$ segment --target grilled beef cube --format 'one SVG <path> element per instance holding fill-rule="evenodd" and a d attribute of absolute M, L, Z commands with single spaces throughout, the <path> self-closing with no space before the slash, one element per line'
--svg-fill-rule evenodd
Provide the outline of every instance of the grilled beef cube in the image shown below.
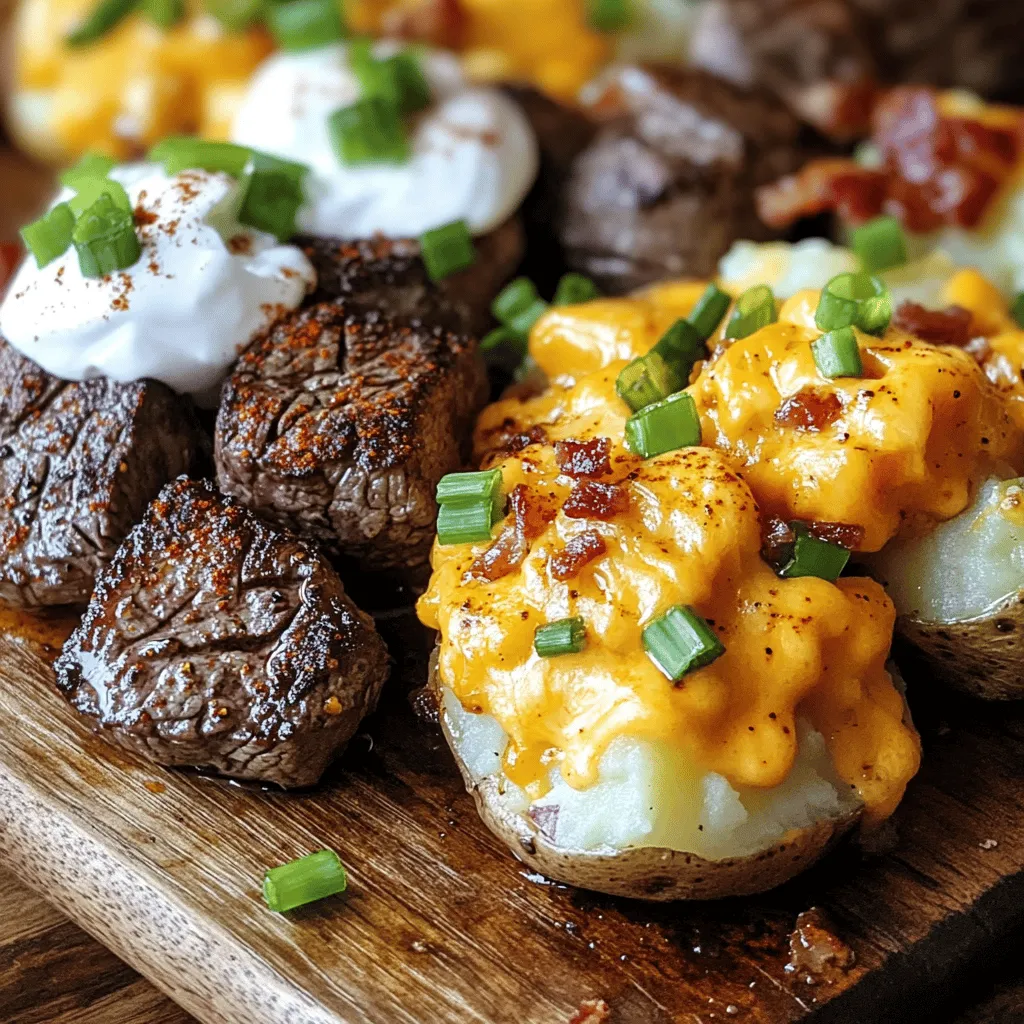
<path fill-rule="evenodd" d="M 408 317 L 394 317 L 345 300 L 315 304 L 285 317 L 243 354 L 223 389 L 215 437 L 215 459 L 220 487 L 269 520 L 320 543 L 328 552 L 353 558 L 364 569 L 410 569 L 427 563 L 436 517 L 435 490 L 440 477 L 464 464 L 472 422 L 486 396 L 485 372 L 470 336 Z"/>
<path fill-rule="evenodd" d="M 230 776 L 294 786 L 312 785 L 374 707 L 388 671 L 388 656 L 371 618 L 354 607 L 334 569 L 313 547 L 266 524 L 208 482 L 179 478 L 165 487 L 101 573 L 81 624 L 69 639 L 55 665 L 59 689 L 108 741 L 170 766 L 205 766 Z"/>
<path fill-rule="evenodd" d="M 354 300 L 398 316 L 416 316 L 431 320 L 446 319 L 456 329 L 463 326 L 475 333 L 482 333 L 490 323 L 490 303 L 505 282 L 513 275 L 523 256 L 525 241 L 521 222 L 514 216 L 483 236 L 473 239 L 478 258 L 472 266 L 435 284 L 430 281 L 420 255 L 419 241 L 410 239 L 392 240 L 381 237 L 356 241 L 300 236 L 295 242 L 303 247 L 318 272 L 318 286 L 312 301 L 343 299 Z M 463 316 L 462 323 L 449 319 L 457 312 Z"/>
<path fill-rule="evenodd" d="M 188 470 L 196 451 L 197 433 L 189 402 L 158 382 L 146 381 L 123 384 L 104 378 L 71 383 L 50 375 L 0 339 L 0 598 L 25 607 L 86 602 L 95 578 L 149 502 L 167 481 Z"/>
<path fill-rule="evenodd" d="M 703 73 L 633 67 L 620 68 L 590 105 L 592 113 L 606 122 L 591 144 L 576 159 L 564 192 L 560 234 L 570 266 L 593 277 L 608 292 L 624 292 L 663 278 L 683 275 L 704 276 L 714 274 L 717 261 L 736 238 L 764 239 L 772 236 L 756 215 L 752 188 L 800 166 L 806 155 L 799 141 L 799 123 L 781 104 L 767 97 L 747 93 Z"/>

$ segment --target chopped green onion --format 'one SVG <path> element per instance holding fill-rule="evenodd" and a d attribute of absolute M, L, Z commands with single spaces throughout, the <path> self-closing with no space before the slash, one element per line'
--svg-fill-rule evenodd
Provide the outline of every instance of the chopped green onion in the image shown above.
<path fill-rule="evenodd" d="M 431 99 L 430 87 L 423 72 L 420 61 L 413 50 L 405 49 L 386 59 L 386 63 L 392 66 L 399 86 L 399 104 L 404 113 L 412 113 L 429 106 Z"/>
<path fill-rule="evenodd" d="M 534 647 L 538 656 L 545 658 L 581 652 L 586 644 L 586 626 L 582 617 L 575 616 L 539 626 L 535 632 Z"/>
<path fill-rule="evenodd" d="M 677 390 L 685 385 L 695 362 L 707 355 L 704 343 L 693 324 L 683 318 L 675 322 L 658 341 L 651 351 L 661 356 L 677 377 L 679 382 L 671 390 Z"/>
<path fill-rule="evenodd" d="M 468 227 L 464 220 L 457 220 L 426 232 L 420 236 L 421 254 L 429 277 L 435 282 L 443 279 L 474 264 L 476 260 L 476 253 Z"/>
<path fill-rule="evenodd" d="M 439 505 L 450 503 L 472 503 L 484 500 L 490 501 L 499 513 L 504 501 L 502 490 L 502 475 L 499 469 L 470 472 L 456 472 L 447 474 L 438 482 L 436 490 L 436 500 Z"/>
<path fill-rule="evenodd" d="M 634 413 L 664 399 L 682 386 L 676 374 L 660 354 L 652 351 L 631 361 L 619 374 L 616 380 L 616 392 Z"/>
<path fill-rule="evenodd" d="M 691 607 L 677 604 L 643 629 L 642 640 L 644 648 L 650 658 L 670 680 L 677 682 L 690 672 L 708 665 L 725 653 L 725 648 L 706 620 Z"/>
<path fill-rule="evenodd" d="M 788 578 L 813 576 L 832 582 L 837 579 L 849 560 L 850 551 L 836 544 L 813 537 L 805 524 L 797 522 L 790 525 L 795 535 L 795 540 L 792 559 L 779 571 L 781 576 Z"/>
<path fill-rule="evenodd" d="M 711 282 L 707 287 L 687 318 L 696 330 L 701 340 L 706 342 L 720 324 L 732 301 L 730 296 Z"/>
<path fill-rule="evenodd" d="M 210 14 L 226 29 L 231 32 L 240 32 L 262 17 L 266 5 L 265 0 L 205 0 L 205 5 Z"/>
<path fill-rule="evenodd" d="M 853 328 L 846 327 L 834 330 L 823 335 L 811 343 L 812 352 L 817 369 L 824 376 L 830 378 L 863 376 L 863 365 L 857 340 Z"/>
<path fill-rule="evenodd" d="M 124 188 L 119 182 L 107 177 L 94 177 L 90 178 L 80 177 L 74 183 L 76 194 L 67 202 L 77 220 L 102 196 L 107 196 L 118 208 L 127 213 L 132 214 L 132 205 Z"/>
<path fill-rule="evenodd" d="M 745 338 L 777 320 L 777 313 L 774 295 L 768 285 L 757 285 L 743 292 L 736 301 L 735 307 L 726 327 L 725 338 L 737 340 Z"/>
<path fill-rule="evenodd" d="M 245 194 L 238 216 L 240 223 L 273 234 L 280 242 L 289 239 L 296 231 L 295 218 L 305 199 L 303 183 L 309 170 L 308 166 L 253 151 L 251 164 L 245 176 Z"/>
<path fill-rule="evenodd" d="M 135 10 L 137 0 L 100 0 L 73 32 L 67 35 L 65 41 L 71 48 L 90 44 L 108 33 L 122 20 Z"/>
<path fill-rule="evenodd" d="M 600 32 L 615 32 L 627 28 L 631 21 L 631 13 L 629 0 L 587 0 L 587 15 L 590 26 Z"/>
<path fill-rule="evenodd" d="M 535 323 L 548 310 L 548 304 L 540 298 L 532 281 L 524 277 L 520 277 L 511 282 L 496 296 L 491 305 L 491 310 L 497 320 L 512 331 L 527 336 Z"/>
<path fill-rule="evenodd" d="M 161 141 L 149 150 L 148 159 L 161 163 L 167 175 L 173 175 L 185 170 L 204 170 L 212 172 L 225 172 L 237 178 L 242 176 L 252 156 L 252 151 L 247 147 L 225 142 L 219 142 L 188 136 L 172 136 Z"/>
<path fill-rule="evenodd" d="M 184 0 L 140 0 L 142 11 L 150 21 L 162 28 L 167 29 L 172 27 L 184 18 Z"/>
<path fill-rule="evenodd" d="M 283 3 L 271 3 L 267 10 L 266 19 L 269 30 L 284 51 L 303 51 L 327 45 L 343 38 L 345 32 L 338 0 L 289 0 Z"/>
<path fill-rule="evenodd" d="M 701 440 L 701 425 L 693 397 L 686 392 L 679 392 L 643 409 L 628 419 L 625 424 L 625 437 L 628 449 L 646 459 L 680 448 L 699 445 Z"/>
<path fill-rule="evenodd" d="M 78 180 L 84 178 L 105 178 L 116 163 L 110 156 L 96 152 L 87 152 L 75 164 L 62 171 L 58 177 L 62 184 L 76 189 Z"/>
<path fill-rule="evenodd" d="M 337 854 L 333 850 L 326 849 L 271 869 L 265 873 L 263 885 L 263 898 L 271 911 L 282 913 L 344 891 L 347 885 L 346 872 Z"/>
<path fill-rule="evenodd" d="M 133 215 L 120 207 L 109 194 L 103 193 L 77 218 L 72 235 L 83 276 L 95 278 L 126 268 L 137 262 L 141 255 L 141 247 L 135 231 Z"/>
<path fill-rule="evenodd" d="M 74 226 L 74 215 L 67 203 L 62 202 L 35 221 L 22 228 L 20 234 L 26 246 L 34 257 L 38 268 L 41 269 L 64 254 L 72 243 L 72 234 Z"/>
<path fill-rule="evenodd" d="M 845 272 L 832 278 L 822 291 L 815 315 L 815 323 L 823 332 L 854 325 L 869 334 L 881 335 L 888 325 L 892 312 L 891 297 L 883 282 L 866 273 Z"/>
<path fill-rule="evenodd" d="M 880 216 L 853 230 L 852 246 L 866 272 L 874 273 L 905 264 L 907 260 L 907 247 L 903 231 L 899 221 L 892 216 Z"/>
<path fill-rule="evenodd" d="M 599 297 L 600 293 L 595 283 L 587 276 L 571 272 L 563 275 L 559 281 L 552 302 L 553 306 L 561 306 L 579 304 L 590 301 Z"/>
<path fill-rule="evenodd" d="M 488 365 L 498 367 L 512 374 L 522 362 L 528 351 L 528 340 L 526 336 L 503 326 L 499 326 L 490 331 L 481 339 L 479 347 Z"/>
<path fill-rule="evenodd" d="M 333 148 L 342 164 L 351 165 L 379 163 L 402 164 L 409 160 L 410 146 L 398 107 L 378 96 L 371 96 L 335 111 L 328 117 L 328 128 Z"/>
<path fill-rule="evenodd" d="M 362 97 L 376 96 L 391 103 L 404 113 L 412 113 L 429 105 L 431 97 L 430 89 L 415 53 L 409 50 L 403 50 L 387 58 L 378 59 L 373 56 L 371 40 L 360 39 L 352 42 L 349 48 L 349 62 L 360 83 Z"/>
<path fill-rule="evenodd" d="M 494 519 L 494 505 L 490 499 L 480 499 L 470 502 L 446 502 L 440 506 L 437 521 L 437 530 L 438 542 L 442 545 L 461 544 L 489 540 Z"/>
<path fill-rule="evenodd" d="M 1018 292 L 1011 306 L 1010 313 L 1016 324 L 1024 329 L 1024 291 Z"/>

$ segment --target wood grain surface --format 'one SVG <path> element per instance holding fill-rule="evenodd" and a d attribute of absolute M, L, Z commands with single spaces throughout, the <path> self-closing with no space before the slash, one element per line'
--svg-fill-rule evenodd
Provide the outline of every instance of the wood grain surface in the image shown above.
<path fill-rule="evenodd" d="M 438 731 L 413 715 L 405 690 L 422 680 L 429 639 L 401 611 L 378 619 L 401 660 L 380 710 L 321 788 L 301 795 L 268 792 L 158 768 L 114 750 L 86 732 L 52 690 L 49 667 L 29 644 L 0 638 L 0 720 L 8 724 L 0 733 L 0 861 L 206 1024 L 481 1022 L 485 1024 L 566 1024 L 584 999 L 604 998 L 612 1009 L 610 1024 L 734 1019 L 752 1022 L 925 1020 L 978 972 L 1024 917 L 1024 710 L 978 706 L 912 683 L 911 695 L 926 743 L 926 765 L 899 814 L 888 852 L 869 854 L 850 843 L 802 878 L 764 897 L 707 904 L 654 906 L 582 893 L 530 877 L 478 821 Z M 351 871 L 349 893 L 287 916 L 266 912 L 258 892 L 263 869 L 323 846 L 336 848 Z M 858 961 L 831 984 L 808 984 L 803 972 L 787 971 L 789 939 L 798 914 L 813 905 L 825 908 Z"/>

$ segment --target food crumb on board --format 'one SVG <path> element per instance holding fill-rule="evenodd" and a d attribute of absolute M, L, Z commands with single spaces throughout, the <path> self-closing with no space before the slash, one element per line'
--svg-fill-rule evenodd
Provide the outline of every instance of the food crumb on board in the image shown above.
<path fill-rule="evenodd" d="M 980 849 L 985 850 L 991 850 L 996 848 L 999 844 L 997 840 L 991 838 L 987 838 L 978 844 Z"/>
<path fill-rule="evenodd" d="M 578 1010 L 569 1020 L 568 1024 L 603 1024 L 609 1019 L 610 1009 L 604 999 L 589 999 L 582 1002 Z"/>

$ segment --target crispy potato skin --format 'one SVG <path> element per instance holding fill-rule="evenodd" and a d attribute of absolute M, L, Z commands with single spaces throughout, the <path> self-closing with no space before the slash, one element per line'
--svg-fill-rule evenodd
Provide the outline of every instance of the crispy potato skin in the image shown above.
<path fill-rule="evenodd" d="M 612 854 L 562 849 L 550 843 L 528 817 L 509 811 L 501 801 L 495 775 L 475 782 L 459 755 L 442 711 L 440 718 L 443 732 L 483 822 L 525 865 L 555 881 L 612 895 L 656 901 L 701 900 L 756 894 L 779 886 L 814 864 L 860 821 L 860 812 L 820 822 L 809 828 L 791 831 L 784 840 L 752 856 L 711 862 L 693 854 L 657 847 L 634 848 Z M 436 671 L 436 650 L 430 664 L 430 685 L 438 696 L 442 688 Z"/>
<path fill-rule="evenodd" d="M 1017 594 L 1010 596 L 998 607 L 984 616 L 952 623 L 927 622 L 902 615 L 897 621 L 897 630 L 901 637 L 915 646 L 936 676 L 949 686 L 972 696 L 995 701 L 1024 699 L 1024 596 Z"/>

